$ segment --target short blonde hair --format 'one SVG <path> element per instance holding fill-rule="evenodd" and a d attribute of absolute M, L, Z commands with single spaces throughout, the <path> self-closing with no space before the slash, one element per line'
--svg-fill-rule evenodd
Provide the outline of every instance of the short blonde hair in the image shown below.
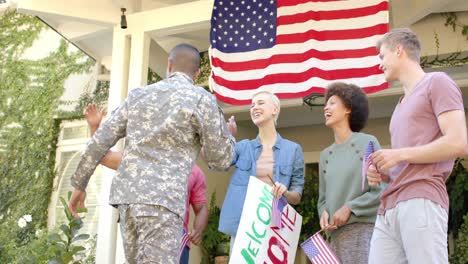
<path fill-rule="evenodd" d="M 391 30 L 387 33 L 377 42 L 376 47 L 379 51 L 382 45 L 384 45 L 391 50 L 394 51 L 397 45 L 401 45 L 405 51 L 408 55 L 408 57 L 414 60 L 419 63 L 420 61 L 420 57 L 421 45 L 419 40 L 415 33 L 414 33 L 408 28 L 399 28 Z"/>
<path fill-rule="evenodd" d="M 253 100 L 254 97 L 260 94 L 265 94 L 269 95 L 271 99 L 274 106 L 278 108 L 278 112 L 276 116 L 275 114 L 274 121 L 275 125 L 277 125 L 277 120 L 279 116 L 280 110 L 280 101 L 278 97 L 273 93 L 269 91 L 262 90 L 254 93 L 251 98 Z"/>

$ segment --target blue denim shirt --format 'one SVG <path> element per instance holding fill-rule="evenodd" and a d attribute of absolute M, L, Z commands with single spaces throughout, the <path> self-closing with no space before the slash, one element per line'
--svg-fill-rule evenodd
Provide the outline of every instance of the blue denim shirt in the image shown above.
<path fill-rule="evenodd" d="M 253 140 L 243 140 L 236 143 L 235 152 L 231 166 L 235 164 L 236 168 L 231 179 L 221 211 L 218 230 L 232 236 L 236 236 L 237 231 L 241 216 L 246 195 L 249 176 L 256 176 L 256 162 L 262 152 L 263 147 L 260 142 L 258 137 Z M 304 159 L 302 149 L 300 145 L 294 142 L 284 139 L 278 134 L 276 142 L 273 148 L 274 156 L 273 179 L 285 185 L 289 191 L 294 191 L 302 194 L 304 182 Z"/>

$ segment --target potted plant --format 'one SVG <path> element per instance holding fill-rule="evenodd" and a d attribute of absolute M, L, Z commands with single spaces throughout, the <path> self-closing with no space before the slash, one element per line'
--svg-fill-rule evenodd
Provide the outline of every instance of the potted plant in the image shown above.
<path fill-rule="evenodd" d="M 218 227 L 220 212 L 220 208 L 216 204 L 216 192 L 213 192 L 211 196 L 209 209 L 208 222 L 207 226 L 203 233 L 203 238 L 201 244 L 202 255 L 202 259 L 201 263 L 206 264 L 210 264 L 215 263 L 215 257 L 226 256 L 229 254 L 229 236 L 222 233 L 218 231 Z"/>

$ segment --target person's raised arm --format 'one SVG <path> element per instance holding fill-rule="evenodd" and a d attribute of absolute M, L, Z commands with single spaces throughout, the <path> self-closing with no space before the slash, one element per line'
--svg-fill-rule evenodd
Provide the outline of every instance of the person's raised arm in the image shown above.
<path fill-rule="evenodd" d="M 127 120 L 128 116 L 127 103 L 126 101 L 114 111 L 109 119 L 101 125 L 89 142 L 86 149 L 83 154 L 75 172 L 71 178 L 71 184 L 74 188 L 72 196 L 69 202 L 69 208 L 74 216 L 77 217 L 78 215 L 76 211 L 78 205 L 84 205 L 85 191 L 90 178 L 102 158 L 107 152 L 118 140 L 126 135 Z"/>
<path fill-rule="evenodd" d="M 102 108 L 99 112 L 95 104 L 90 104 L 84 109 L 83 114 L 87 122 L 91 132 L 91 136 L 93 136 L 97 129 L 98 129 L 103 117 L 104 117 L 106 112 L 106 108 Z M 105 156 L 101 159 L 100 164 L 109 168 L 116 170 L 120 164 L 123 156 L 122 151 L 117 151 L 109 150 Z"/>
<path fill-rule="evenodd" d="M 199 100 L 198 108 L 193 117 L 195 122 L 198 126 L 198 134 L 199 134 L 202 147 L 202 154 L 203 158 L 209 167 L 221 170 L 228 168 L 231 164 L 235 148 L 235 139 L 229 132 L 222 111 L 216 103 L 216 101 L 212 95 L 205 95 Z"/>

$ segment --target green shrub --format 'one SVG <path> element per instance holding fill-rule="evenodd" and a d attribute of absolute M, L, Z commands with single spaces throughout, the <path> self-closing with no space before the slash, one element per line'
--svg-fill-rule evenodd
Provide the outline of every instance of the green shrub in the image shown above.
<path fill-rule="evenodd" d="M 454 166 L 453 170 L 449 178 L 446 183 L 450 203 L 448 229 L 449 233 L 453 233 L 455 240 L 458 236 L 458 231 L 463 222 L 463 218 L 468 210 L 468 172 L 462 163 L 463 159 L 457 159 Z"/>
<path fill-rule="evenodd" d="M 209 209 L 208 222 L 207 226 L 203 233 L 202 241 L 200 247 L 202 251 L 202 259 L 201 263 L 205 264 L 209 264 L 214 263 L 214 257 L 216 256 L 217 246 L 223 242 L 229 242 L 230 238 L 229 236 L 218 231 L 219 220 L 220 214 L 220 208 L 216 206 L 216 192 L 213 192 L 211 196 Z"/>
<path fill-rule="evenodd" d="M 455 264 L 464 264 L 468 263 L 468 215 L 467 213 L 464 217 L 464 221 L 460 229 L 459 228 L 458 238 L 455 243 L 455 248 L 454 252 L 450 257 L 450 263 Z"/>
<path fill-rule="evenodd" d="M 19 233 L 12 229 L 25 212 L 31 215 L 34 220 L 35 228 L 45 228 L 47 223 L 47 216 L 55 171 L 56 143 L 59 130 L 59 121 L 55 119 L 57 110 L 64 91 L 64 82 L 70 75 L 87 71 L 95 63 L 80 51 L 73 52 L 69 50 L 69 44 L 62 40 L 58 48 L 47 56 L 37 60 L 30 60 L 22 58 L 24 51 L 32 46 L 34 42 L 43 30 L 47 29 L 47 25 L 35 17 L 19 14 L 14 11 L 7 11 L 0 16 L 0 49 L 3 53 L 0 57 L 0 234 L 0 250 L 4 250 L 9 247 L 9 243 L 19 241 L 26 243 L 31 234 L 28 230 L 24 229 Z M 0 263 L 10 263 L 3 261 L 4 255 L 2 251 Z"/>
<path fill-rule="evenodd" d="M 60 200 L 64 207 L 64 211 L 67 221 L 54 230 L 50 231 L 38 228 L 38 227 L 31 215 L 25 215 L 19 218 L 17 224 L 12 226 L 5 232 L 0 233 L 0 251 L 0 263 L 42 263 L 55 264 L 82 263 L 94 263 L 95 255 L 96 238 L 90 238 L 89 234 L 78 233 L 82 227 L 82 220 L 72 217 L 65 200 L 61 196 Z M 8 236 L 16 236 L 16 240 L 7 240 Z M 86 212 L 86 209 L 82 209 L 78 212 Z"/>
<path fill-rule="evenodd" d="M 318 163 L 312 163 L 310 164 L 306 164 L 305 174 L 304 176 L 305 180 L 305 184 L 300 204 L 293 207 L 297 210 L 297 212 L 303 216 L 300 238 L 299 243 L 304 241 L 314 234 L 320 230 L 318 211 L 317 209 L 318 191 L 319 180 L 318 173 Z"/>

